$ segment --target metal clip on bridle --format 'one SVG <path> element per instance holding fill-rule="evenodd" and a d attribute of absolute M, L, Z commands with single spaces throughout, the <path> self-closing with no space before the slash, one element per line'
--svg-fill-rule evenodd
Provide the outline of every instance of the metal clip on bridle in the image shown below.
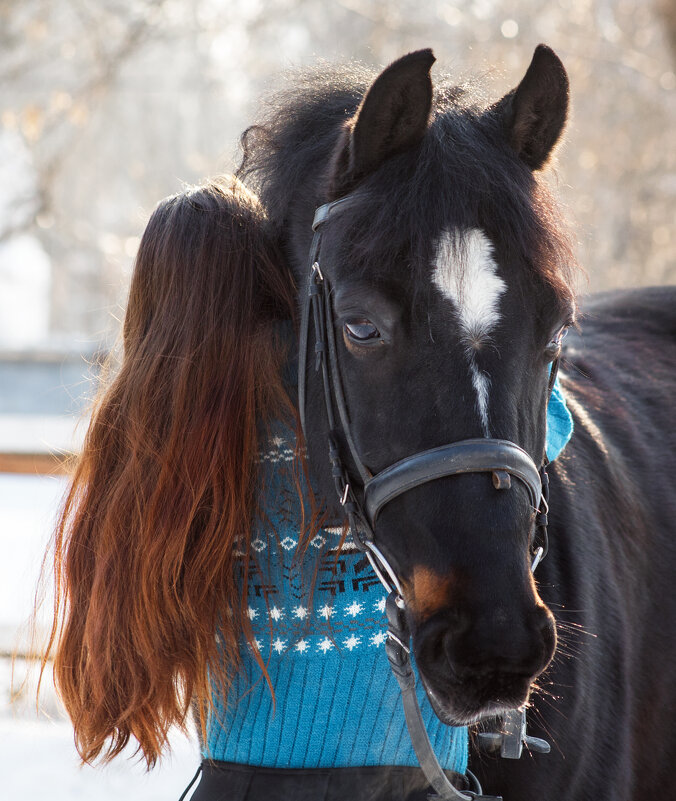
<path fill-rule="evenodd" d="M 401 689 L 407 725 L 413 746 L 424 774 L 435 792 L 430 798 L 446 801 L 500 801 L 498 796 L 485 796 L 476 778 L 468 771 L 468 778 L 474 785 L 474 790 L 460 791 L 453 786 L 439 764 L 430 743 L 415 692 L 415 677 L 410 658 L 410 631 L 407 623 L 403 591 L 395 569 L 374 539 L 375 522 L 381 508 L 406 491 L 438 478 L 467 473 L 491 473 L 496 491 L 509 490 L 514 477 L 526 488 L 532 506 L 536 511 L 536 530 L 533 571 L 547 553 L 548 484 L 545 461 L 539 470 L 528 453 L 513 442 L 488 438 L 463 440 L 414 454 L 373 475 L 362 462 L 354 442 L 338 364 L 329 283 L 320 266 L 321 228 L 335 210 L 347 208 L 359 200 L 353 195 L 323 205 L 316 210 L 313 222 L 313 238 L 309 256 L 307 286 L 301 314 L 298 378 L 298 401 L 302 429 L 305 436 L 306 378 L 310 319 L 312 315 L 315 334 L 315 371 L 321 373 L 328 428 L 328 456 L 338 501 L 346 516 L 355 545 L 365 553 L 374 571 L 388 593 L 386 606 L 388 621 L 387 658 Z M 535 751 L 546 752 L 550 747 L 545 741 L 526 736 L 524 708 L 504 715 L 504 731 L 496 734 L 482 733 L 478 741 L 490 750 L 499 749 L 506 758 L 519 758 L 524 744 Z M 334 407 L 338 414 L 341 435 L 350 453 L 353 468 L 359 475 L 358 497 L 342 458 Z M 556 377 L 557 362 L 552 367 L 549 386 L 550 394 Z"/>

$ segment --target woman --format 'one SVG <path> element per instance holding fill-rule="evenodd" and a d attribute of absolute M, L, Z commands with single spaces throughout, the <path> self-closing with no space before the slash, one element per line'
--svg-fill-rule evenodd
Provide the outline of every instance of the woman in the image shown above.
<path fill-rule="evenodd" d="M 171 726 L 185 727 L 191 705 L 195 710 L 204 758 L 196 799 L 321 798 L 426 798 L 426 786 L 407 735 L 399 691 L 384 654 L 384 594 L 362 557 L 346 541 L 340 526 L 322 528 L 295 443 L 293 326 L 295 299 L 292 279 L 268 232 L 266 217 L 256 199 L 233 177 L 187 190 L 162 202 L 151 216 L 137 255 L 124 324 L 121 363 L 100 394 L 59 523 L 56 538 L 57 605 L 49 650 L 55 653 L 55 681 L 74 725 L 76 745 L 83 760 L 112 759 L 133 739 L 150 767 L 162 756 Z M 463 775 L 466 765 L 466 731 L 443 726 L 427 706 L 426 719 L 431 739 L 446 768 Z"/>

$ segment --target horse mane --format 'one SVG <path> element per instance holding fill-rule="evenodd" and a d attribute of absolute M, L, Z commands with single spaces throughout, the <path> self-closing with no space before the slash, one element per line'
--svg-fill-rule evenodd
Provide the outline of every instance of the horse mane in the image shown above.
<path fill-rule="evenodd" d="M 242 633 L 251 644 L 253 639 L 247 614 L 247 572 L 259 474 L 259 450 L 268 420 L 284 420 L 294 429 L 296 414 L 281 377 L 288 347 L 275 320 L 294 317 L 294 284 L 270 238 L 264 209 L 239 181 L 226 178 L 190 189 L 160 203 L 147 224 L 136 260 L 123 329 L 123 354 L 118 367 L 112 357 L 60 515 L 54 541 L 56 604 L 51 635 L 41 668 L 53 652 L 55 681 L 74 726 L 76 746 L 83 761 L 110 760 L 134 737 L 150 767 L 160 758 L 171 725 L 184 727 L 191 703 L 197 704 L 203 735 L 213 687 L 224 697 L 238 664 Z"/>
<path fill-rule="evenodd" d="M 572 307 L 579 268 L 574 252 L 573 238 L 542 173 L 531 171 L 512 151 L 505 136 L 497 104 L 489 105 L 478 90 L 465 83 L 458 85 L 447 75 L 436 76 L 430 128 L 419 147 L 392 157 L 380 170 L 365 179 L 357 190 L 363 198 L 357 217 L 350 220 L 350 259 L 355 265 L 367 263 L 370 276 L 377 272 L 379 260 L 387 266 L 394 250 L 406 250 L 413 269 L 427 267 L 432 257 L 431 247 L 451 220 L 457 229 L 481 226 L 508 261 L 528 265 L 533 274 L 554 289 L 554 302 L 563 307 Z M 314 205 L 325 202 L 332 182 L 330 172 L 337 142 L 377 73 L 358 64 L 345 68 L 322 66 L 294 73 L 289 87 L 266 99 L 264 117 L 241 135 L 242 158 L 237 175 L 256 191 L 281 239 L 299 218 L 308 230 Z"/>

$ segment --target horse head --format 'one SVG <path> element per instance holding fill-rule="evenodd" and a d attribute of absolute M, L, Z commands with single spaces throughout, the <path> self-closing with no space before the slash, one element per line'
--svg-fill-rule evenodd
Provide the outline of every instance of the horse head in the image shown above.
<path fill-rule="evenodd" d="M 305 286 L 312 216 L 317 205 L 348 197 L 322 232 L 320 268 L 330 290 L 328 312 L 355 458 L 347 447 L 345 426 L 336 424 L 335 436 L 356 496 L 363 488 L 355 461 L 373 475 L 420 451 L 468 439 L 496 438 L 518 444 L 539 467 L 544 461 L 547 393 L 550 365 L 559 352 L 561 335 L 574 316 L 573 298 L 564 264 L 567 252 L 552 205 L 536 174 L 547 162 L 566 122 L 569 86 L 563 66 L 552 50 L 540 45 L 519 87 L 488 108 L 476 103 L 466 90 L 456 87 L 433 90 L 429 71 L 435 59 L 429 49 L 406 55 L 382 72 L 361 96 L 342 90 L 317 94 L 316 104 L 290 105 L 286 127 L 277 118 L 276 143 L 261 190 L 268 208 L 279 211 L 285 247 L 300 286 Z M 375 542 L 395 569 L 403 589 L 418 668 L 439 717 L 447 723 L 464 724 L 525 703 L 532 682 L 551 662 L 556 640 L 553 616 L 540 599 L 529 567 L 536 509 L 525 484 L 513 480 L 509 492 L 497 492 L 489 472 L 447 476 L 415 486 L 382 506 L 374 523 Z M 323 495 L 335 498 L 327 451 L 328 432 L 321 373 L 307 369 L 307 444 L 311 470 Z"/>

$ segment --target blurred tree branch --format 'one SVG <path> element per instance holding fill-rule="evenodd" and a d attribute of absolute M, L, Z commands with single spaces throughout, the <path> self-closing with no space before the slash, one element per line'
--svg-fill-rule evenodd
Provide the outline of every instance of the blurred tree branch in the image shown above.
<path fill-rule="evenodd" d="M 436 75 L 452 70 L 462 83 L 468 73 L 478 77 L 478 98 L 488 101 L 521 77 L 536 41 L 546 41 L 558 51 L 570 72 L 575 105 L 566 145 L 560 152 L 560 193 L 575 217 L 582 260 L 591 267 L 593 288 L 675 280 L 676 233 L 673 224 L 673 203 L 676 198 L 676 156 L 673 145 L 676 33 L 676 0 L 436 0 L 430 3 L 411 0 L 170 0 L 0 0 L 0 160 L 9 165 L 14 147 L 32 175 L 19 188 L 1 193 L 15 202 L 0 209 L 0 239 L 25 231 L 37 238 L 53 264 L 52 327 L 61 331 L 99 331 L 109 324 L 109 313 L 129 272 L 146 212 L 159 198 L 208 173 L 234 166 L 229 157 L 241 130 L 254 120 L 262 107 L 253 100 L 280 85 L 279 76 L 293 66 L 354 59 L 381 65 L 422 46 L 432 46 L 439 60 Z"/>
<path fill-rule="evenodd" d="M 676 64 L 676 0 L 657 0 L 657 10 L 663 21 L 669 44 L 671 49 L 672 58 Z"/>
<path fill-rule="evenodd" d="M 164 31 L 156 22 L 167 0 L 155 0 L 132 5 L 126 2 L 93 4 L 85 0 L 67 0 L 67 6 L 79 23 L 80 31 L 77 47 L 81 55 L 89 51 L 92 55 L 65 76 L 58 93 L 67 101 L 50 108 L 50 98 L 45 98 L 43 106 L 32 106 L 41 145 L 34 150 L 38 182 L 33 213 L 17 223 L 3 227 L 0 231 L 0 242 L 32 228 L 36 215 L 52 213 L 52 186 L 57 179 L 64 155 L 74 147 L 82 131 L 76 123 L 78 113 L 85 114 L 93 102 L 111 89 L 121 69 L 131 56 L 151 38 L 161 37 Z M 12 18 L 12 13 L 25 19 L 23 32 L 40 38 L 41 27 L 31 28 L 35 20 L 49 19 L 49 0 L 34 0 L 20 4 L 5 0 L 0 7 L 0 20 L 4 21 L 2 38 L 4 58 L 15 59 L 10 67 L 0 72 L 0 84 L 8 85 L 20 78 L 24 81 L 32 73 L 37 73 L 54 63 L 55 56 L 63 53 L 64 47 L 70 44 L 71 32 L 59 38 L 46 49 L 26 47 L 26 40 L 15 31 L 22 22 Z M 110 21 L 121 22 L 119 36 L 110 44 L 110 38 L 101 36 L 101 31 L 109 31 Z"/>

